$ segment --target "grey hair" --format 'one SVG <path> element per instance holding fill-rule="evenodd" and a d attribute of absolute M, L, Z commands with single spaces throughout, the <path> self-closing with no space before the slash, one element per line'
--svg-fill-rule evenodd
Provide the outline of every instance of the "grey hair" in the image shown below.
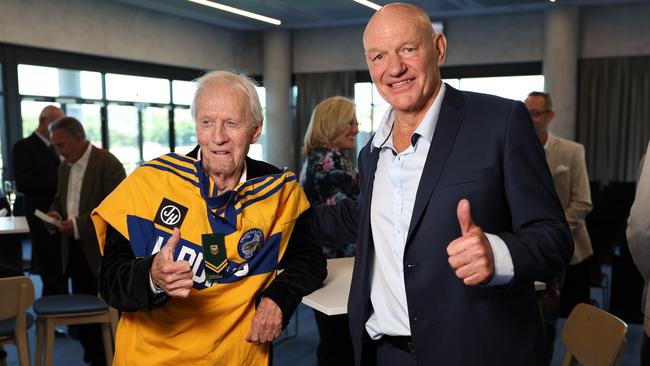
<path fill-rule="evenodd" d="M 238 92 L 245 100 L 247 104 L 246 110 L 258 126 L 262 125 L 264 117 L 263 110 L 255 86 L 257 85 L 255 81 L 244 75 L 225 71 L 211 71 L 202 76 L 194 81 L 196 87 L 190 108 L 192 117 L 197 123 L 197 103 L 200 96 L 208 87 L 215 85 L 224 84 L 229 86 Z"/>
<path fill-rule="evenodd" d="M 528 94 L 529 97 L 540 97 L 544 98 L 544 108 L 549 111 L 552 111 L 553 106 L 552 99 L 549 93 L 545 92 L 537 91 L 533 91 Z"/>
<path fill-rule="evenodd" d="M 80 121 L 73 117 L 63 117 L 51 123 L 48 127 L 48 131 L 51 133 L 55 130 L 60 129 L 64 130 L 69 136 L 74 137 L 80 137 L 85 140 L 86 138 L 85 131 Z"/>

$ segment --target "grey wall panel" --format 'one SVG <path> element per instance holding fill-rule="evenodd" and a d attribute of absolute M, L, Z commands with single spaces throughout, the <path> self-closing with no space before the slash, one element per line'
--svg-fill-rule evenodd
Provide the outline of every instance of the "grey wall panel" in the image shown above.
<path fill-rule="evenodd" d="M 583 8 L 580 15 L 581 21 L 581 34 L 582 38 L 580 54 L 580 58 L 591 58 L 648 55 L 650 54 L 650 4 L 632 4 L 624 6 L 606 6 Z"/>
<path fill-rule="evenodd" d="M 239 55 L 245 42 L 241 40 L 241 33 L 164 14 L 101 0 L 3 0 L 0 4 L 0 42 L 39 47 L 133 60 L 204 69 L 227 68 L 240 68 L 236 61 L 242 59 Z M 258 70 L 245 70 L 254 72 Z"/>

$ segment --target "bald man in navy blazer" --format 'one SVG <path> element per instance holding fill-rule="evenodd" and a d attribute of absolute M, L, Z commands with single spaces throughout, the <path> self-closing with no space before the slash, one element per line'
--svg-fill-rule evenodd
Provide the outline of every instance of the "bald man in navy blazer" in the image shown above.
<path fill-rule="evenodd" d="M 364 31 L 364 49 L 372 80 L 380 93 L 391 106 L 374 135 L 358 156 L 362 193 L 356 204 L 348 200 L 332 208 L 318 207 L 311 228 L 331 244 L 357 241 L 357 250 L 348 305 L 350 328 L 357 365 L 534 365 L 543 363 L 544 342 L 542 321 L 537 304 L 534 283 L 556 276 L 566 267 L 573 253 L 573 242 L 541 146 L 534 132 L 529 114 L 523 103 L 487 95 L 459 91 L 441 82 L 439 67 L 445 60 L 447 42 L 445 36 L 434 32 L 427 14 L 413 5 L 391 4 L 376 11 Z"/>

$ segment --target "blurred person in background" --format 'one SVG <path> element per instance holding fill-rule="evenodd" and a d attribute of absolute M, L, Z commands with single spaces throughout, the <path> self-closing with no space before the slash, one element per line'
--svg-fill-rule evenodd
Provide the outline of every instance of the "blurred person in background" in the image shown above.
<path fill-rule="evenodd" d="M 303 152 L 306 156 L 300 175 L 300 181 L 311 204 L 315 205 L 320 204 L 332 205 L 345 198 L 356 199 L 359 193 L 358 173 L 351 161 L 345 157 L 344 153 L 350 151 L 354 152 L 356 135 L 358 134 L 358 126 L 353 102 L 346 97 L 334 96 L 321 101 L 313 111 L 304 140 Z M 342 366 L 354 364 L 354 358 L 348 325 L 348 318 L 346 314 L 329 316 L 314 310 L 320 337 L 317 356 L 319 366 Z M 354 257 L 355 244 L 350 243 L 346 245 L 335 247 L 323 245 L 322 249 L 326 258 Z"/>
<path fill-rule="evenodd" d="M 68 293 L 68 283 L 62 267 L 62 262 L 55 258 L 62 258 L 61 238 L 56 234 L 50 234 L 42 221 L 33 215 L 36 209 L 47 213 L 57 191 L 57 183 L 58 169 L 61 162 L 52 144 L 48 130 L 48 126 L 55 121 L 65 116 L 63 109 L 48 104 L 40 113 L 37 127 L 31 135 L 16 142 L 13 148 L 13 169 L 17 191 L 23 193 L 24 212 L 29 226 L 32 249 L 31 273 L 39 274 L 43 283 L 42 296 Z"/>

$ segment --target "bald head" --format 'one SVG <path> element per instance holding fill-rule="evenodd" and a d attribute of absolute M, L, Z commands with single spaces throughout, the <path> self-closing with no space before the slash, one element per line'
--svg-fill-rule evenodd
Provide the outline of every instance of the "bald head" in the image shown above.
<path fill-rule="evenodd" d="M 411 4 L 395 3 L 384 6 L 373 15 L 365 29 L 363 37 L 366 60 L 371 77 L 378 91 L 387 102 L 396 109 L 401 120 L 419 121 L 429 107 L 434 101 L 441 84 L 439 68 L 444 62 L 446 55 L 446 39 L 443 34 L 435 34 L 429 16 L 421 9 Z"/>
<path fill-rule="evenodd" d="M 414 5 L 405 3 L 392 3 L 382 7 L 373 14 L 364 31 L 364 47 L 368 50 L 366 43 L 366 35 L 370 32 L 376 31 L 376 29 L 384 26 L 386 22 L 391 23 L 402 21 L 409 23 L 417 29 L 417 33 L 424 38 L 431 39 L 435 34 L 432 24 L 428 16 L 424 10 Z"/>
<path fill-rule="evenodd" d="M 53 122 L 65 116 L 64 112 L 62 109 L 52 105 L 48 105 L 41 112 L 39 116 L 39 123 L 37 129 L 38 133 L 43 136 L 49 139 L 49 135 L 48 126 Z"/>

